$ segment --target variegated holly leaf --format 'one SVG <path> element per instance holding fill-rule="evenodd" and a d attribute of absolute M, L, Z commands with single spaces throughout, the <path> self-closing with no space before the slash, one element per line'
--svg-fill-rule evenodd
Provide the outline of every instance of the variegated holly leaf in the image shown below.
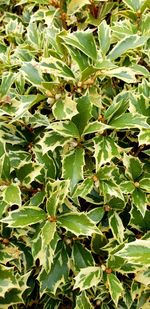
<path fill-rule="evenodd" d="M 80 31 L 68 34 L 68 35 L 64 37 L 64 40 L 65 44 L 70 45 L 75 48 L 79 49 L 82 52 L 89 57 L 94 60 L 96 60 L 97 56 L 96 44 L 95 43 L 94 38 L 91 32 L 89 30 L 87 31 Z"/>
<path fill-rule="evenodd" d="M 77 183 L 81 180 L 83 179 L 83 175 L 84 159 L 84 150 L 81 148 L 75 148 L 75 149 L 71 151 L 71 152 L 64 156 L 62 163 L 62 177 L 65 179 L 69 179 L 70 181 L 70 185 L 71 193 Z"/>
<path fill-rule="evenodd" d="M 107 275 L 107 280 L 110 294 L 116 306 L 117 307 L 119 299 L 122 296 L 123 292 L 123 287 L 121 283 L 116 276 L 112 273 L 111 273 Z"/>
<path fill-rule="evenodd" d="M 113 235 L 115 239 L 119 242 L 123 242 L 124 234 L 124 227 L 121 219 L 117 213 L 118 212 L 116 212 L 112 213 L 109 217 L 109 225 L 111 229 Z"/>
<path fill-rule="evenodd" d="M 83 291 L 90 288 L 90 287 L 94 287 L 98 285 L 101 281 L 102 277 L 102 269 L 99 267 L 94 266 L 91 266 L 81 269 L 77 276 L 75 278 L 75 282 L 74 289 L 79 288 L 81 292 L 82 291 Z"/>
<path fill-rule="evenodd" d="M 95 151 L 94 155 L 96 162 L 96 171 L 98 171 L 100 169 L 101 165 L 105 164 L 109 162 L 115 157 L 119 157 L 119 149 L 115 143 L 112 138 L 103 136 L 99 136 L 95 138 L 94 139 L 94 145 Z"/>
<path fill-rule="evenodd" d="M 80 242 L 76 241 L 73 246 L 72 251 L 72 259 L 74 263 L 75 270 L 78 271 L 82 268 L 84 268 L 90 266 L 94 266 L 95 263 L 92 255 L 90 251 L 83 246 Z"/>
<path fill-rule="evenodd" d="M 99 24 L 98 31 L 98 37 L 100 45 L 100 46 L 102 53 L 103 54 L 105 55 L 108 51 L 110 47 L 111 32 L 111 28 L 110 27 L 106 22 L 104 19 L 100 25 Z"/>
<path fill-rule="evenodd" d="M 89 299 L 86 294 L 84 290 L 81 294 L 76 297 L 76 304 L 75 309 L 84 309 L 84 308 L 88 309 L 92 309 L 94 308 L 90 302 Z"/>
<path fill-rule="evenodd" d="M 78 11 L 84 6 L 87 4 L 90 4 L 90 1 L 88 0 L 71 0 L 68 5 L 67 10 L 68 15 L 70 15 L 74 14 Z"/>
<path fill-rule="evenodd" d="M 50 216 L 55 216 L 57 212 L 59 206 L 60 206 L 63 204 L 66 197 L 69 191 L 69 187 L 70 183 L 69 180 L 59 180 L 52 182 L 48 182 L 46 186 L 47 199 L 46 206 L 47 211 Z"/>
<path fill-rule="evenodd" d="M 17 210 L 9 212 L 8 216 L 0 220 L 2 221 L 0 222 L 7 223 L 9 227 L 23 227 L 41 222 L 45 220 L 46 218 L 46 213 L 41 209 L 35 206 L 35 207 L 24 206 Z"/>
<path fill-rule="evenodd" d="M 80 213 L 67 213 L 59 216 L 57 221 L 59 225 L 66 229 L 66 230 L 71 232 L 77 236 L 82 235 L 86 235 L 90 236 L 94 233 L 98 233 L 99 235 L 100 231 L 99 230 L 92 220 L 84 213 Z"/>
<path fill-rule="evenodd" d="M 145 265 L 145 267 L 149 266 L 150 264 L 150 241 L 148 240 L 136 239 L 136 241 L 131 242 L 127 244 L 125 244 L 125 247 L 121 250 L 114 254 L 121 257 L 128 261 L 128 262 L 139 265 Z"/>
<path fill-rule="evenodd" d="M 53 151 L 52 152 L 58 147 L 63 147 L 66 143 L 70 142 L 69 141 L 67 137 L 64 137 L 58 133 L 53 131 L 46 131 L 45 133 L 44 131 L 44 136 L 42 137 L 38 143 L 42 148 L 43 155 L 49 151 Z"/>
<path fill-rule="evenodd" d="M 44 270 L 40 273 L 39 277 L 40 285 L 40 289 L 41 293 L 46 292 L 52 293 L 54 296 L 56 293 L 57 289 L 61 287 L 61 285 L 65 283 L 67 281 L 69 272 L 68 265 L 69 267 L 69 261 L 68 256 L 66 250 L 66 248 L 62 246 L 56 255 L 53 261 L 51 269 L 47 274 L 45 270 Z M 63 268 L 62 266 L 63 264 Z"/>
<path fill-rule="evenodd" d="M 21 206 L 21 192 L 19 186 L 15 184 L 12 184 L 8 186 L 4 189 L 3 194 L 3 198 L 4 202 L 5 202 L 10 206 L 15 205 L 13 204 L 20 206 Z"/>
<path fill-rule="evenodd" d="M 77 106 L 76 102 L 69 97 L 67 95 L 65 99 L 58 99 L 54 105 L 53 104 L 52 111 L 54 116 L 56 120 L 64 120 L 69 119 L 71 120 L 73 116 L 74 116 L 78 113 Z"/>

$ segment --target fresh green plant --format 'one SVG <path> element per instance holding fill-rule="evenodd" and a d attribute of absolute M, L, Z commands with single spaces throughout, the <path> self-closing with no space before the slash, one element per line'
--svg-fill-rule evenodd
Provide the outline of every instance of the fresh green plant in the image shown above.
<path fill-rule="evenodd" d="M 6 0 L 0 0 L 0 74 L 0 193 L 0 215 L 1 225 L 0 248 L 0 309 L 11 308 L 35 308 L 54 309 L 59 308 L 90 309 L 94 308 L 111 309 L 149 309 L 150 286 L 150 234 L 149 230 L 150 216 L 149 210 L 150 202 L 150 106 L 149 102 L 150 90 L 149 74 L 150 18 L 150 4 L 148 0 L 99 1 L 85 0 Z"/>

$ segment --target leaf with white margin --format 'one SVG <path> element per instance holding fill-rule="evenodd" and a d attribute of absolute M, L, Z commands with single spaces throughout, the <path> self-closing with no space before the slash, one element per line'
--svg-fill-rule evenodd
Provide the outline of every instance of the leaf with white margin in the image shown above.
<path fill-rule="evenodd" d="M 63 147 L 66 143 L 70 142 L 69 141 L 68 137 L 64 137 L 58 133 L 53 131 L 46 131 L 43 136 L 38 143 L 42 148 L 43 155 L 49 151 L 53 151 L 52 152 L 58 147 Z"/>
<path fill-rule="evenodd" d="M 47 215 L 46 214 L 41 208 L 35 206 L 31 207 L 27 206 L 23 206 L 25 207 L 22 207 L 17 210 L 10 212 L 9 212 L 8 216 L 2 219 L 1 222 L 9 224 L 8 225 L 8 227 L 15 227 L 15 228 L 28 226 L 29 225 L 35 224 L 45 220 Z"/>
<path fill-rule="evenodd" d="M 86 294 L 84 290 L 81 294 L 76 297 L 76 305 L 74 309 L 94 309 L 94 308 L 90 302 L 89 299 Z"/>
<path fill-rule="evenodd" d="M 142 144 L 149 145 L 150 145 L 150 129 L 140 129 L 140 132 L 138 136 L 139 145 L 144 145 Z"/>
<path fill-rule="evenodd" d="M 88 30 L 84 31 L 78 31 L 71 33 L 67 34 L 67 36 L 61 37 L 65 40 L 64 41 L 65 44 L 73 46 L 73 47 L 78 49 L 86 55 L 91 58 L 95 61 L 97 58 L 97 51 L 95 42 L 92 32 Z"/>
<path fill-rule="evenodd" d="M 67 95 L 65 99 L 61 99 L 57 100 L 57 102 L 53 105 L 52 110 L 54 116 L 56 120 L 64 120 L 69 119 L 71 120 L 74 115 L 78 114 L 77 105 L 77 103 L 69 97 Z"/>
<path fill-rule="evenodd" d="M 67 10 L 68 15 L 70 15 L 74 14 L 78 11 L 84 6 L 87 4 L 90 4 L 90 1 L 88 0 L 72 0 L 68 3 Z"/>
<path fill-rule="evenodd" d="M 144 36 L 140 36 L 136 34 L 132 34 L 134 35 L 127 36 L 117 43 L 114 47 L 110 52 L 108 55 L 108 59 L 113 60 L 115 60 L 116 59 L 129 50 L 134 49 L 141 46 L 145 44 L 148 38 L 149 37 Z"/>
<path fill-rule="evenodd" d="M 6 203 L 8 203 L 9 206 L 11 206 L 15 204 L 16 205 L 21 206 L 21 192 L 19 186 L 16 184 L 11 184 L 5 188 L 3 192 L 3 198 Z"/>
<path fill-rule="evenodd" d="M 113 157 L 119 157 L 119 148 L 112 138 L 105 136 L 98 136 L 94 138 L 94 148 L 95 150 L 94 155 L 96 162 L 96 171 L 100 170 L 99 169 L 102 165 L 107 163 L 111 161 Z"/>
<path fill-rule="evenodd" d="M 4 297 L 6 292 L 8 292 L 10 289 L 19 288 L 19 285 L 14 274 L 14 272 L 13 268 L 8 267 L 1 265 L 0 268 L 0 297 Z"/>
<path fill-rule="evenodd" d="M 69 179 L 70 181 L 70 187 L 71 193 L 73 189 L 78 182 L 83 179 L 83 168 L 85 163 L 84 160 L 84 149 L 80 148 L 75 148 L 69 153 L 63 157 L 62 166 L 62 177 L 65 179 Z"/>
<path fill-rule="evenodd" d="M 116 276 L 112 273 L 107 275 L 107 280 L 109 288 L 109 290 L 111 297 L 114 302 L 116 306 L 117 307 L 120 295 L 121 297 L 123 293 L 123 287 L 121 283 Z"/>
<path fill-rule="evenodd" d="M 135 241 L 125 244 L 124 248 L 114 254 L 118 256 L 119 256 L 126 260 L 130 263 L 141 265 L 150 266 L 150 240 L 148 240 L 136 239 Z"/>
<path fill-rule="evenodd" d="M 67 213 L 59 216 L 57 220 L 58 225 L 66 229 L 66 230 L 71 232 L 77 236 L 83 235 L 87 236 L 91 236 L 94 233 L 100 233 L 100 231 L 92 220 L 84 213 L 83 212 L 79 213 L 71 212 L 72 213 Z"/>
<path fill-rule="evenodd" d="M 97 286 L 100 282 L 102 278 L 102 269 L 99 267 L 90 266 L 82 269 L 81 269 L 77 276 L 73 279 L 75 279 L 75 282 L 74 289 L 79 288 L 81 292 L 92 287 Z"/>
<path fill-rule="evenodd" d="M 110 26 L 107 24 L 105 20 L 103 20 L 99 26 L 98 29 L 98 37 L 102 53 L 105 55 L 106 54 L 110 47 L 111 30 Z"/>
<path fill-rule="evenodd" d="M 136 11 L 140 10 L 141 6 L 144 4 L 145 0 L 123 0 L 123 1 L 129 8 L 135 12 L 138 12 Z"/>
<path fill-rule="evenodd" d="M 46 203 L 46 207 L 48 214 L 52 216 L 56 215 L 58 208 L 63 204 L 66 197 L 69 191 L 70 181 L 68 180 L 57 180 L 53 182 L 48 182 L 46 186 L 47 199 Z"/>
<path fill-rule="evenodd" d="M 147 122 L 147 117 L 144 116 L 136 113 L 134 114 L 129 113 L 125 113 L 120 116 L 116 118 L 113 118 L 109 123 L 110 126 L 115 129 L 126 129 L 128 130 L 132 128 L 137 128 L 141 129 L 146 128 L 146 129 L 150 128 L 149 124 Z"/>
<path fill-rule="evenodd" d="M 124 234 L 124 227 L 121 219 L 117 213 L 118 212 L 115 212 L 111 214 L 109 218 L 109 225 L 111 229 L 113 235 L 116 240 L 121 243 L 123 242 Z"/>
<path fill-rule="evenodd" d="M 82 134 L 83 135 L 89 134 L 97 132 L 102 132 L 102 134 L 105 129 L 107 129 L 111 128 L 110 126 L 103 123 L 99 121 L 93 121 L 95 122 L 90 122 L 85 128 Z"/>
<path fill-rule="evenodd" d="M 75 124 L 71 121 L 61 121 L 57 122 L 53 122 L 51 125 L 50 123 L 50 127 L 53 131 L 58 133 L 64 137 L 69 137 L 78 138 L 80 137 L 79 132 Z"/>

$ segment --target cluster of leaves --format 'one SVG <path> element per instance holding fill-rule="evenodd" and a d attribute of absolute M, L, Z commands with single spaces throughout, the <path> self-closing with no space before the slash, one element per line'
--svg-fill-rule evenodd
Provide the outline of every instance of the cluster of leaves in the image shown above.
<path fill-rule="evenodd" d="M 11 308 L 39 308 L 50 309 L 61 308 L 90 309 L 95 308 L 110 309 L 114 308 L 133 309 L 149 309 L 150 257 L 149 207 L 150 203 L 150 106 L 149 102 L 150 90 L 149 74 L 150 18 L 150 4 L 148 0 L 97 1 L 83 0 L 0 0 L 0 7 L 0 134 L 0 218 L 1 222 L 0 239 L 0 309 Z"/>

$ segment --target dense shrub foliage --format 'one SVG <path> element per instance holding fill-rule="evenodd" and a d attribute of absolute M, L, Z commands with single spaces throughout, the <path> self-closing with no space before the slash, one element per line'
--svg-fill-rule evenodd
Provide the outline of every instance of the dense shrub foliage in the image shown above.
<path fill-rule="evenodd" d="M 13 308 L 36 308 L 53 309 L 62 308 L 89 309 L 96 308 L 149 309 L 150 257 L 150 234 L 149 230 L 150 216 L 148 209 L 150 205 L 150 109 L 149 98 L 150 94 L 149 71 L 150 21 L 150 2 L 143 0 L 104 1 L 80 0 L 0 0 L 0 125 L 0 219 L 1 223 L 0 238 L 0 309 Z"/>

